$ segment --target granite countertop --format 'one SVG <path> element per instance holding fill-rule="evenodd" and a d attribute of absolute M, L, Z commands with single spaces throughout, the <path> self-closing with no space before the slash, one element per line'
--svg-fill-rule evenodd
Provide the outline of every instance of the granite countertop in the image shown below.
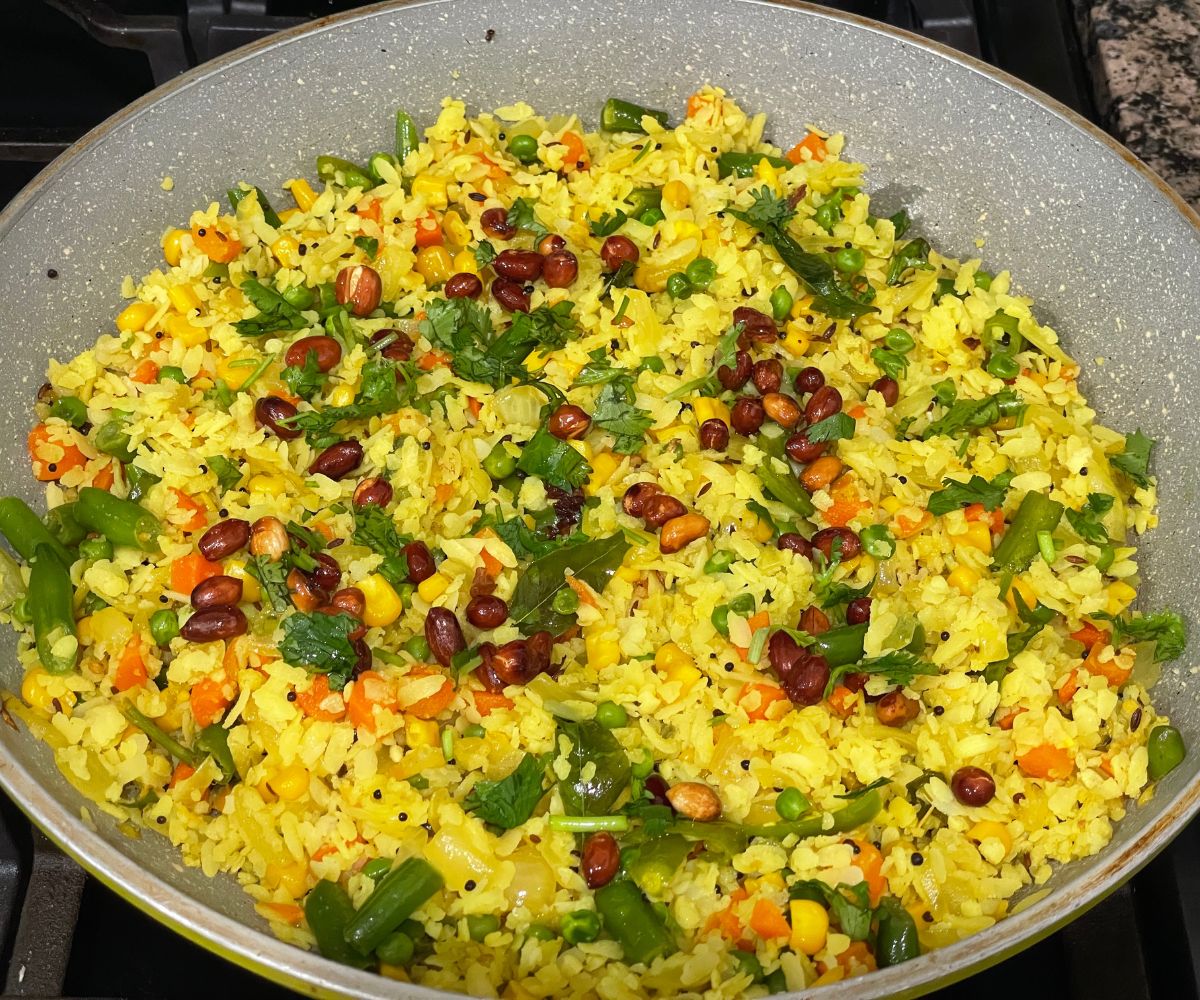
<path fill-rule="evenodd" d="M 1086 50 L 1100 112 L 1109 130 L 1196 207 L 1200 210 L 1200 0 L 1075 0 L 1081 39 Z"/>

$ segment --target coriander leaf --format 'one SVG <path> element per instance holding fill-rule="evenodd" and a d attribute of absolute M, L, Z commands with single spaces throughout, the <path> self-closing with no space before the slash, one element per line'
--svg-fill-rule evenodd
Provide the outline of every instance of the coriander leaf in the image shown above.
<path fill-rule="evenodd" d="M 534 526 L 530 526 L 522 515 L 518 514 L 507 520 L 502 519 L 499 509 L 484 515 L 477 523 L 476 528 L 490 527 L 508 545 L 518 559 L 537 558 L 554 551 L 567 544 L 578 544 L 588 540 L 587 536 L 578 530 L 565 537 L 546 533 L 545 529 L 552 527 L 557 517 L 553 507 L 549 506 L 545 509 L 548 515 L 540 520 L 534 515 Z"/>
<path fill-rule="evenodd" d="M 747 209 L 728 209 L 729 214 L 759 229 L 775 226 L 782 228 L 795 217 L 795 210 L 789 207 L 785 199 L 772 193 L 768 187 L 766 185 L 751 192 L 752 202 Z"/>
<path fill-rule="evenodd" d="M 1013 389 L 1005 389 L 996 394 L 976 400 L 957 400 L 948 406 L 945 413 L 922 432 L 921 439 L 926 440 L 939 435 L 953 436 L 964 430 L 989 426 L 1008 416 L 1020 416 L 1026 408 L 1020 397 Z"/>
<path fill-rule="evenodd" d="M 379 506 L 372 504 L 354 508 L 354 524 L 353 541 L 382 556 L 384 560 L 376 570 L 394 586 L 408 581 L 408 562 L 403 550 L 410 539 L 397 533 L 393 517 Z"/>
<path fill-rule="evenodd" d="M 340 690 L 346 685 L 359 656 L 348 637 L 360 624 L 345 613 L 335 615 L 295 612 L 282 620 L 284 636 L 279 645 L 279 653 L 286 662 L 313 672 L 328 674 L 330 689 Z"/>
<path fill-rule="evenodd" d="M 568 814 L 583 816 L 608 814 L 622 792 L 629 783 L 631 772 L 630 762 L 623 748 L 610 731 L 594 721 L 574 722 L 559 721 L 558 733 L 567 737 L 571 744 L 567 757 L 569 775 L 558 785 L 564 808 Z"/>
<path fill-rule="evenodd" d="M 1084 541 L 1101 546 L 1109 543 L 1108 531 L 1099 520 L 1113 508 L 1114 498 L 1106 494 L 1090 493 L 1084 507 L 1077 511 L 1068 509 L 1064 513 L 1072 528 Z"/>
<path fill-rule="evenodd" d="M 1110 621 L 1114 627 L 1114 645 L 1127 640 L 1135 642 L 1155 642 L 1153 657 L 1156 662 L 1175 660 L 1183 653 L 1187 643 L 1187 631 L 1185 622 L 1177 613 L 1165 609 L 1148 615 L 1134 613 L 1128 618 L 1123 619 L 1115 616 L 1097 615 Z"/>
<path fill-rule="evenodd" d="M 628 219 L 627 214 L 619 210 L 614 213 L 602 215 L 598 220 L 589 221 L 589 230 L 594 237 L 606 237 L 617 232 Z"/>
<path fill-rule="evenodd" d="M 419 332 L 432 343 L 454 353 L 471 344 L 487 344 L 492 338 L 493 332 L 491 316 L 487 309 L 468 298 L 444 299 L 431 300 L 425 304 L 426 318 L 419 324 Z"/>
<path fill-rule="evenodd" d="M 713 361 L 708 374 L 685 383 L 674 390 L 665 397 L 667 401 L 673 401 L 694 393 L 698 395 L 709 396 L 718 396 L 723 389 L 717 373 L 721 367 L 735 367 L 738 348 L 738 340 L 743 331 L 743 324 L 735 323 L 718 340 Z"/>
<path fill-rule="evenodd" d="M 315 350 L 308 350 L 303 366 L 288 365 L 281 373 L 281 378 L 293 396 L 309 400 L 324 387 L 327 376 L 320 368 Z"/>
<path fill-rule="evenodd" d="M 911 220 L 907 210 L 902 208 L 888 218 L 894 225 L 894 238 L 898 239 L 902 238 L 911 226 Z"/>
<path fill-rule="evenodd" d="M 246 571 L 259 582 L 265 604 L 274 612 L 283 612 L 291 606 L 290 592 L 286 582 L 288 563 L 283 559 L 272 561 L 267 555 L 251 556 L 246 565 Z"/>
<path fill-rule="evenodd" d="M 573 313 L 574 303 L 570 301 L 562 301 L 552 306 L 540 306 L 528 313 L 518 313 L 513 317 L 512 329 L 519 330 L 518 339 L 533 341 L 540 349 L 551 350 L 560 349 L 579 334 L 579 328 Z"/>
<path fill-rule="evenodd" d="M 497 255 L 497 252 L 491 242 L 486 240 L 481 240 L 473 249 L 473 253 L 478 267 L 480 271 L 491 264 Z"/>
<path fill-rule="evenodd" d="M 219 455 L 206 457 L 205 461 L 211 471 L 215 473 L 217 477 L 219 489 L 222 495 L 237 487 L 243 477 L 240 467 L 227 457 Z"/>
<path fill-rule="evenodd" d="M 929 269 L 928 258 L 930 251 L 930 246 L 926 240 L 919 238 L 908 242 L 893 255 L 886 276 L 886 283 L 890 286 L 898 284 L 905 271 L 909 269 Z"/>
<path fill-rule="evenodd" d="M 311 446 L 323 447 L 338 440 L 332 429 L 343 420 L 368 418 L 397 410 L 407 405 L 416 404 L 414 368 L 411 362 L 393 363 L 383 358 L 367 360 L 361 371 L 361 388 L 353 403 L 343 406 L 306 411 L 284 419 L 288 425 L 305 432 Z M 401 381 L 397 383 L 397 374 L 401 375 Z"/>
<path fill-rule="evenodd" d="M 593 424 L 614 436 L 613 451 L 622 454 L 636 454 L 644 447 L 646 433 L 654 422 L 647 412 L 634 404 L 633 380 L 627 375 L 605 385 L 597 398 L 592 416 Z"/>
<path fill-rule="evenodd" d="M 600 297 L 610 293 L 612 288 L 625 288 L 632 284 L 635 268 L 633 261 L 624 260 L 616 271 L 610 272 L 604 276 L 600 293 Z"/>
<path fill-rule="evenodd" d="M 871 355 L 872 359 L 881 372 L 894 380 L 899 380 L 907 370 L 909 362 L 905 354 L 883 347 L 879 347 L 872 350 Z"/>
<path fill-rule="evenodd" d="M 526 753 L 515 769 L 506 777 L 498 781 L 481 781 L 473 787 L 464 802 L 464 807 L 489 824 L 507 830 L 519 827 L 529 819 L 544 793 L 543 782 L 545 770 L 541 761 L 536 755 Z"/>
<path fill-rule="evenodd" d="M 359 236 L 354 239 L 354 245 L 360 249 L 366 254 L 368 258 L 373 259 L 377 256 L 379 242 L 376 238 L 364 236 Z"/>
<path fill-rule="evenodd" d="M 247 319 L 236 321 L 234 326 L 242 336 L 257 336 L 281 330 L 303 330 L 308 324 L 299 310 L 292 306 L 277 292 L 252 278 L 246 278 L 238 288 L 259 311 L 258 315 Z"/>
<path fill-rule="evenodd" d="M 581 370 L 572 384 L 571 388 L 592 385 L 602 385 L 620 377 L 624 374 L 625 369 L 614 366 L 608 358 L 606 349 L 602 347 L 589 352 L 589 361 Z"/>
<path fill-rule="evenodd" d="M 834 668 L 825 689 L 826 698 L 845 675 L 851 673 L 865 673 L 869 675 L 884 677 L 889 684 L 903 686 L 911 684 L 917 675 L 935 675 L 939 672 L 936 666 L 921 659 L 914 654 L 903 651 L 891 651 L 880 656 L 862 660 L 856 663 L 842 665 Z"/>
<path fill-rule="evenodd" d="M 875 583 L 874 577 L 865 584 L 856 588 L 843 581 L 832 583 L 817 595 L 822 608 L 828 609 L 840 604 L 847 604 L 852 601 L 869 594 Z"/>
<path fill-rule="evenodd" d="M 547 235 L 549 231 L 535 216 L 532 203 L 522 198 L 517 198 L 508 210 L 507 221 L 521 229 L 528 231 L 539 237 Z"/>
<path fill-rule="evenodd" d="M 591 474 L 591 468 L 587 460 L 567 442 L 554 437 L 542 426 L 525 446 L 518 461 L 518 469 L 562 489 L 570 490 L 582 486 Z"/>
<path fill-rule="evenodd" d="M 869 887 L 865 880 L 854 885 L 840 884 L 835 888 L 815 879 L 795 882 L 788 891 L 791 900 L 810 900 L 825 905 L 835 917 L 843 933 L 853 940 L 860 941 L 869 938 L 872 918 Z"/>
<path fill-rule="evenodd" d="M 554 597 L 567 586 L 565 579 L 568 570 L 598 593 L 602 593 L 622 561 L 630 545 L 623 533 L 617 532 L 610 536 L 560 548 L 535 560 L 522 572 L 509 602 L 510 620 L 525 636 L 542 629 L 558 635 L 575 622 L 575 613 L 563 614 L 553 607 Z"/>
<path fill-rule="evenodd" d="M 852 438 L 854 434 L 856 423 L 853 417 L 843 411 L 810 425 L 806 433 L 808 440 L 813 443 L 833 441 Z"/>
<path fill-rule="evenodd" d="M 1150 485 L 1148 468 L 1152 450 L 1156 443 L 1139 430 L 1126 436 L 1123 452 L 1110 458 L 1111 465 L 1120 470 L 1139 486 L 1145 488 Z"/>
<path fill-rule="evenodd" d="M 1009 485 L 1015 474 L 1009 470 L 1000 474 L 994 480 L 990 481 L 973 474 L 967 482 L 961 482 L 945 477 L 942 482 L 943 489 L 933 493 L 930 497 L 928 507 L 930 513 L 940 516 L 978 502 L 988 511 L 993 511 L 1003 504 Z"/>

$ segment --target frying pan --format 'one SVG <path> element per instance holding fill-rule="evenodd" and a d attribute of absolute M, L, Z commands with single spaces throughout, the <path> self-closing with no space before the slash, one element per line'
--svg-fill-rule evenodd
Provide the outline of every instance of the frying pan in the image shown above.
<path fill-rule="evenodd" d="M 434 0 L 370 8 L 282 34 L 209 63 L 150 94 L 92 132 L 45 170 L 0 216 L 0 328 L 9 341 L 0 366 L 0 466 L 7 490 L 40 505 L 23 444 L 48 357 L 64 359 L 90 345 L 118 311 L 120 278 L 160 266 L 159 234 L 243 179 L 275 191 L 286 178 L 308 174 L 319 151 L 364 156 L 387 143 L 395 104 L 428 123 L 448 93 L 483 111 L 524 98 L 542 112 L 576 109 L 594 122 L 607 95 L 678 111 L 704 81 L 723 86 L 748 109 L 770 114 L 769 136 L 786 145 L 810 123 L 848 134 L 847 155 L 870 165 L 868 188 L 888 212 L 906 206 L 936 248 L 966 258 L 981 250 L 987 268 L 1008 266 L 1083 367 L 1083 384 L 1105 423 L 1128 432 L 1139 427 L 1158 440 L 1162 524 L 1141 550 L 1146 606 L 1169 603 L 1195 623 L 1200 591 L 1193 583 L 1200 532 L 1195 514 L 1200 411 L 1184 394 L 1200 375 L 1193 325 L 1200 314 L 1200 219 L 1138 160 L 1069 110 L 979 62 L 899 31 L 799 4 L 782 6 L 746 0 L 599 0 L 577 5 L 544 0 Z M 129 838 L 66 784 L 45 749 L 19 726 L 0 726 L 0 784 L 56 842 L 105 883 L 177 931 L 249 968 L 309 994 L 378 998 L 435 994 L 332 963 L 274 940 L 232 878 L 209 879 L 182 864 L 164 837 Z M 1045 935 L 1103 897 L 1162 849 L 1200 805 L 1200 679 L 1188 673 L 1191 649 L 1159 682 L 1153 695 L 1196 750 L 1158 786 L 1151 803 L 1132 809 L 1102 853 L 1056 871 L 1049 895 L 978 935 L 895 968 L 819 991 L 822 998 L 915 995 L 988 965 Z M 4 630 L 0 685 L 20 689 L 13 638 Z"/>

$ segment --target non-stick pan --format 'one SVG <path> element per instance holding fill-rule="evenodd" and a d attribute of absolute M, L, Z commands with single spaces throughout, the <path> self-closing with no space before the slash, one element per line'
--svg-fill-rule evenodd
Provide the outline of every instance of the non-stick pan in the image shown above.
<path fill-rule="evenodd" d="M 429 123 L 446 94 L 485 110 L 523 99 L 545 113 L 574 108 L 595 120 L 607 95 L 682 112 L 688 94 L 706 81 L 724 87 L 748 108 L 769 113 L 768 135 L 787 145 L 810 123 L 848 134 L 847 155 L 870 165 L 869 188 L 888 211 L 906 206 L 932 244 L 951 255 L 982 255 L 988 268 L 1008 267 L 1083 366 L 1083 384 L 1106 423 L 1128 431 L 1139 427 L 1157 439 L 1162 523 L 1142 548 L 1143 598 L 1151 607 L 1170 602 L 1195 623 L 1200 593 L 1194 582 L 1200 544 L 1197 497 L 1200 408 L 1190 394 L 1200 382 L 1200 220 L 1136 158 L 1068 110 L 976 61 L 899 31 L 812 8 L 733 0 L 445 0 L 377 7 L 282 34 L 210 63 L 153 92 L 88 135 L 49 167 L 0 216 L 0 330 L 6 342 L 0 362 L 0 467 L 7 490 L 41 504 L 23 444 L 48 358 L 67 359 L 112 326 L 122 277 L 159 266 L 159 234 L 243 179 L 274 191 L 289 177 L 310 173 L 317 152 L 367 153 L 386 144 L 397 103 Z M 60 777 L 47 750 L 18 725 L 0 725 L 0 783 L 50 836 L 104 882 L 176 930 L 250 968 L 308 993 L 377 997 L 420 996 L 430 992 L 350 969 L 274 940 L 232 878 L 210 879 L 182 865 L 166 840 L 150 832 L 131 840 Z M 1200 685 L 1190 652 L 1165 672 L 1154 693 L 1194 750 L 1145 805 L 1131 810 L 1102 854 L 1056 872 L 1049 895 L 981 934 L 898 967 L 819 991 L 823 998 L 914 995 L 994 962 L 1068 921 L 1143 866 L 1194 813 L 1200 800 Z M 20 670 L 4 634 L 0 685 L 19 690 Z"/>

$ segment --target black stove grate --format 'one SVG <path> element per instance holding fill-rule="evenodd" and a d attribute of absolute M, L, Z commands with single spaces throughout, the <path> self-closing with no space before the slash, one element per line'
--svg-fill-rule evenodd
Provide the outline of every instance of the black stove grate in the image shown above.
<path fill-rule="evenodd" d="M 208 59 L 294 24 L 363 5 L 357 0 L 46 0 L 22 5 L 23 30 L 0 35 L 0 204 L 6 203 L 36 172 L 87 130 L 155 86 Z M 200 949 L 151 919 L 87 876 L 29 824 L 9 801 L 0 795 L 0 977 L 4 982 L 2 1000 L 19 997 L 107 1000 L 210 1000 L 213 995 L 288 1000 L 297 996 Z M 1139 876 L 1066 928 L 991 969 L 935 994 L 941 1000 L 1010 1000 L 1016 989 L 1026 996 L 1102 1000 L 1200 1000 L 1200 868 L 1190 862 L 1200 854 L 1200 823 L 1193 825 Z M 826 6 L 880 20 L 933 38 L 1007 69 L 1096 122 L 1088 78 L 1066 0 L 835 0 Z"/>

